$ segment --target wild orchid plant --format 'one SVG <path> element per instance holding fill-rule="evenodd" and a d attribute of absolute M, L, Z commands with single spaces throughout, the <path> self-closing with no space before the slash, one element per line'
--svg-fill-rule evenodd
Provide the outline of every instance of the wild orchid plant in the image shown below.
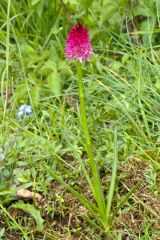
<path fill-rule="evenodd" d="M 108 194 L 107 198 L 107 202 L 105 201 L 104 192 L 103 194 L 102 184 L 99 171 L 95 157 L 94 158 L 92 147 L 87 120 L 85 105 L 83 88 L 82 75 L 82 65 L 83 61 L 90 61 L 90 57 L 93 52 L 89 35 L 88 29 L 81 24 L 75 24 L 70 31 L 67 38 L 65 51 L 66 55 L 66 59 L 72 59 L 76 60 L 77 67 L 78 83 L 79 88 L 80 110 L 80 117 L 82 124 L 85 136 L 86 146 L 86 150 L 88 155 L 90 168 L 91 168 L 92 177 L 90 177 L 86 169 L 85 164 L 82 160 L 81 164 L 84 176 L 85 176 L 89 186 L 91 188 L 96 204 L 82 195 L 82 194 L 75 190 L 70 186 L 56 173 L 46 166 L 47 171 L 59 182 L 65 186 L 67 190 L 74 194 L 89 211 L 99 223 L 100 227 L 87 217 L 86 218 L 89 222 L 97 228 L 101 230 L 103 229 L 105 233 L 109 234 L 108 231 L 116 215 L 119 210 L 128 199 L 133 192 L 138 187 L 139 183 L 135 186 L 117 206 L 116 210 L 111 215 L 111 208 L 114 191 L 115 187 L 116 173 L 118 157 L 117 150 L 117 135 L 115 127 L 114 142 L 114 155 L 112 171 L 112 176 L 111 180 Z M 110 235 L 111 239 L 113 237 Z"/>
<path fill-rule="evenodd" d="M 69 33 L 67 38 L 65 51 L 66 53 L 66 59 L 73 59 L 77 60 L 77 66 L 78 80 L 79 90 L 80 106 L 80 110 L 82 122 L 83 127 L 86 141 L 86 147 L 87 152 L 90 162 L 91 172 L 92 170 L 93 181 L 92 183 L 90 182 L 91 187 L 98 206 L 100 213 L 103 218 L 105 218 L 105 205 L 103 192 L 101 183 L 99 173 L 96 162 L 94 158 L 88 126 L 85 107 L 83 88 L 82 77 L 82 62 L 83 60 L 90 61 L 90 56 L 93 52 L 89 35 L 87 28 L 80 24 L 78 24 L 74 26 L 73 27 Z"/>

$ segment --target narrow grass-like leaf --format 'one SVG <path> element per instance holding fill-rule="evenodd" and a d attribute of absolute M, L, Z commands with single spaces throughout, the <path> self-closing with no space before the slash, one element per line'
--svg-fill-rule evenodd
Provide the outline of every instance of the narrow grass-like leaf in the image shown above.
<path fill-rule="evenodd" d="M 101 227 L 98 226 L 94 221 L 89 218 L 87 217 L 89 216 L 84 216 L 83 219 L 89 223 L 93 228 L 99 230 L 97 231 L 102 231 Z M 111 235 L 112 234 L 107 231 L 106 230 L 106 226 L 104 226 L 105 231 L 103 231 L 104 235 L 107 237 L 111 240 L 115 240 L 115 238 Z"/>
<path fill-rule="evenodd" d="M 126 115 L 133 125 L 138 134 L 144 138 L 146 138 L 146 136 L 144 132 L 141 127 L 139 127 L 137 123 L 129 113 L 124 105 L 125 104 L 122 104 L 116 96 L 112 94 L 112 95 L 122 110 Z"/>
<path fill-rule="evenodd" d="M 43 166 L 43 167 L 55 180 L 61 184 L 77 198 L 86 208 L 95 218 L 98 222 L 102 224 L 102 221 L 100 217 L 98 208 L 89 200 L 86 198 L 81 194 L 77 191 L 75 190 L 71 187 L 59 176 L 52 170 L 46 165 Z"/>
<path fill-rule="evenodd" d="M 115 188 L 116 176 L 117 167 L 118 157 L 117 142 L 117 131 L 115 126 L 114 137 L 114 156 L 112 170 L 112 174 L 110 186 L 109 190 L 107 203 L 106 208 L 106 213 L 107 225 L 109 224 L 109 220 L 111 207 L 113 196 Z"/>
<path fill-rule="evenodd" d="M 88 183 L 88 184 L 92 191 L 95 197 L 95 190 L 92 182 L 87 171 L 83 162 L 79 157 L 79 159 L 82 169 L 83 173 Z"/>
<path fill-rule="evenodd" d="M 105 66 L 102 67 L 105 69 L 108 73 L 108 71 L 120 79 L 126 84 L 128 85 L 126 86 L 130 86 L 128 87 L 133 88 L 131 84 L 123 77 L 121 76 L 110 68 L 109 68 Z"/>
<path fill-rule="evenodd" d="M 140 185 L 142 181 L 139 181 L 127 194 L 118 205 L 115 211 L 114 212 L 114 213 L 111 218 L 110 221 L 111 225 L 113 221 L 116 216 L 116 215 L 120 209 L 121 209 L 131 196 L 137 189 Z"/>
<path fill-rule="evenodd" d="M 147 117 L 144 110 L 143 109 L 142 103 L 141 102 L 139 98 L 139 105 L 141 110 L 141 114 L 143 118 L 144 123 L 148 137 L 151 137 L 151 135 L 148 123 Z"/>
<path fill-rule="evenodd" d="M 153 159 L 150 155 L 146 153 L 146 151 L 141 148 L 136 142 L 133 138 L 131 138 L 125 131 L 125 135 L 127 135 L 127 136 L 137 147 L 150 161 L 157 169 L 160 169 L 160 163 L 159 163 Z"/>
<path fill-rule="evenodd" d="M 133 125 L 137 133 L 144 138 L 146 138 L 146 136 L 144 132 L 141 127 L 138 126 L 138 125 L 131 115 L 131 113 L 130 115 L 126 108 L 113 93 L 108 87 L 109 86 L 107 86 L 100 81 L 98 79 L 97 82 L 101 85 L 110 93 L 111 93 L 112 96 L 115 100 L 122 110 L 126 115 Z"/>

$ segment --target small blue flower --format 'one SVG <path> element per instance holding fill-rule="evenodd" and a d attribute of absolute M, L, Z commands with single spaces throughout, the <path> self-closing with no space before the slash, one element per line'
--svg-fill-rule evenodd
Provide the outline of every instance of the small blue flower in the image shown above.
<path fill-rule="evenodd" d="M 21 117 L 27 118 L 30 118 L 32 114 L 32 107 L 29 105 L 24 104 L 19 107 L 18 115 L 19 119 Z"/>

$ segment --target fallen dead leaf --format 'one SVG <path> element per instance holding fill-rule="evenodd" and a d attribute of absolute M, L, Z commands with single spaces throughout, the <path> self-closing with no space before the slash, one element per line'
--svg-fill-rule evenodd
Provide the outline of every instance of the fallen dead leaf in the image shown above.
<path fill-rule="evenodd" d="M 17 191 L 17 196 L 25 199 L 35 199 L 37 201 L 41 201 L 43 197 L 38 193 L 32 192 L 28 190 L 24 189 L 21 189 Z"/>

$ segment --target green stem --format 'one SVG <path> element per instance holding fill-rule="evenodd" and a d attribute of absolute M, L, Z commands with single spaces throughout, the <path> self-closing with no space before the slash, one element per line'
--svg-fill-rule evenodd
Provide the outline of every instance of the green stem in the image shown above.
<path fill-rule="evenodd" d="M 8 97 L 8 89 L 9 73 L 9 63 L 10 47 L 10 10 L 11 0 L 8 0 L 7 13 L 7 28 L 6 43 L 6 73 L 5 94 L 4 106 L 3 119 L 3 125 L 5 122 L 5 116 L 7 107 Z"/>
<path fill-rule="evenodd" d="M 102 186 L 99 173 L 96 162 L 94 158 L 92 148 L 91 141 L 89 133 L 88 125 L 87 120 L 85 106 L 83 89 L 82 76 L 82 67 L 80 62 L 78 60 L 77 62 L 77 66 L 78 80 L 79 92 L 80 104 L 80 108 L 82 123 L 86 141 L 86 145 L 88 156 L 90 161 L 90 165 L 93 179 L 94 192 L 93 193 L 97 203 L 102 219 L 103 217 L 103 222 L 105 222 L 105 204 L 104 197 L 103 193 Z"/>

